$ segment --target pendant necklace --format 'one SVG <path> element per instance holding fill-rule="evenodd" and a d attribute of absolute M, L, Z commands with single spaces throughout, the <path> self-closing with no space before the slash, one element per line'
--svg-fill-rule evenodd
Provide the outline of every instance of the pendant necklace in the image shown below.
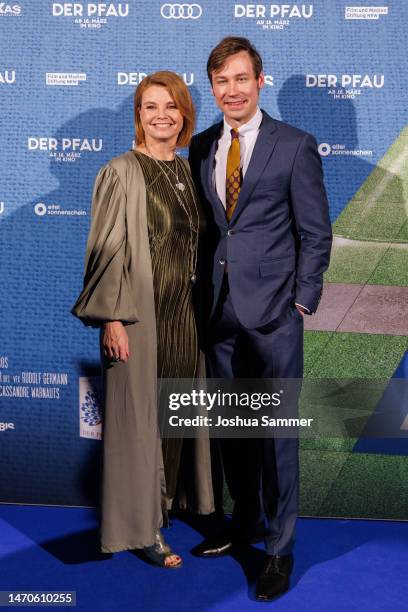
<path fill-rule="evenodd" d="M 185 184 L 181 181 L 180 181 L 178 173 L 178 165 L 177 156 L 175 153 L 174 159 L 170 161 L 174 161 L 176 162 L 175 167 L 176 167 L 176 171 L 174 171 L 171 167 L 164 164 L 165 167 L 172 172 L 176 179 L 175 187 L 179 190 L 183 192 L 185 189 Z M 162 170 L 163 170 L 162 166 L 161 166 L 160 162 L 164 162 L 164 160 L 160 160 L 153 156 L 152 152 L 150 150 L 145 143 L 146 148 L 151 157 L 157 162 Z"/>
<path fill-rule="evenodd" d="M 173 161 L 177 162 L 175 164 L 176 171 L 175 171 L 169 166 L 165 165 L 166 169 L 168 168 L 173 174 L 176 178 L 176 182 L 175 184 L 176 188 L 183 192 L 185 190 L 185 186 L 184 183 L 179 180 L 178 169 L 178 159 L 176 153 Z"/>
<path fill-rule="evenodd" d="M 164 163 L 163 160 L 159 160 L 155 157 L 153 155 L 146 143 L 144 144 L 150 156 L 155 162 L 166 178 L 174 194 L 179 205 L 182 209 L 187 217 L 189 225 L 190 276 L 190 282 L 195 285 L 197 278 L 196 270 L 197 264 L 198 238 L 198 232 L 199 216 L 197 206 L 194 197 L 193 200 L 197 222 L 194 224 L 192 214 L 183 200 L 184 198 L 185 184 L 179 179 L 178 168 L 179 161 L 176 154 L 174 159 L 176 171 L 175 171 Z M 177 180 L 176 184 L 174 184 L 167 172 L 167 169 L 170 170 Z"/>

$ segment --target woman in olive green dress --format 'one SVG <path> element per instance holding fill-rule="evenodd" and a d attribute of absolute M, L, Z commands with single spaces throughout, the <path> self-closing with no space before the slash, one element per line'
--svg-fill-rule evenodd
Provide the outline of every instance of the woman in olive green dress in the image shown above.
<path fill-rule="evenodd" d="M 145 78 L 137 88 L 135 98 L 136 148 L 110 161 L 98 174 L 93 194 L 92 223 L 87 246 L 84 288 L 72 312 L 88 325 L 101 326 L 104 374 L 104 417 L 101 539 L 103 552 L 140 548 L 154 562 L 164 567 L 180 567 L 182 562 L 164 541 L 160 528 L 164 524 L 178 485 L 182 440 L 159 440 L 157 421 L 157 378 L 195 378 L 200 367 L 198 344 L 192 297 L 196 277 L 198 241 L 203 221 L 187 162 L 176 155 L 176 147 L 186 146 L 191 138 L 194 124 L 194 107 L 188 90 L 182 79 L 174 73 L 161 71 Z M 203 514 L 213 512 L 213 502 L 208 441 L 196 440 L 194 457 L 199 465 L 195 472 L 194 491 L 184 506 Z"/>

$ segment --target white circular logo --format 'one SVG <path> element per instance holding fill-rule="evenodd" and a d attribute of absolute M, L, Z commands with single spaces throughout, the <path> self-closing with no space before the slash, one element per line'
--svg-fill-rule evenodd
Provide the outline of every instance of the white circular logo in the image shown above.
<path fill-rule="evenodd" d="M 47 212 L 47 206 L 43 203 L 37 203 L 34 207 L 35 214 L 39 215 L 37 216 L 42 216 L 46 214 Z"/>
<path fill-rule="evenodd" d="M 326 156 L 330 155 L 332 149 L 330 144 L 326 143 L 321 143 L 318 147 L 318 151 L 321 156 Z"/>
<path fill-rule="evenodd" d="M 202 7 L 198 4 L 172 4 L 166 3 L 161 6 L 161 16 L 165 19 L 199 19 L 202 14 Z"/>

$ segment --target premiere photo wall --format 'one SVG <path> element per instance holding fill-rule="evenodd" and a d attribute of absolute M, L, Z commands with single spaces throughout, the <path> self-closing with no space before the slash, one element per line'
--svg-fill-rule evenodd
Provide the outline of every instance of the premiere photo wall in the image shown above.
<path fill-rule="evenodd" d="M 133 146 L 133 94 L 138 83 L 149 73 L 166 68 L 181 74 L 188 85 L 197 109 L 197 132 L 220 120 L 205 69 L 210 50 L 226 35 L 248 36 L 264 59 L 265 86 L 261 94 L 261 107 L 274 117 L 315 135 L 324 169 L 334 233 L 333 253 L 319 313 L 307 321 L 305 335 L 305 378 L 363 380 L 407 378 L 408 262 L 407 196 L 408 160 L 406 35 L 408 20 L 405 0 L 364 1 L 329 0 L 259 4 L 237 3 L 230 0 L 201 0 L 196 3 L 165 3 L 158 0 L 118 2 L 55 2 L 48 0 L 0 2 L 0 163 L 1 171 L 0 194 L 0 502 L 89 506 L 97 503 L 102 425 L 98 330 L 86 328 L 69 313 L 81 289 L 93 183 L 100 166 Z M 408 446 L 405 440 L 366 438 L 355 435 L 301 440 L 301 513 L 310 516 L 408 518 Z M 403 413 L 395 429 L 408 429 L 408 420 Z M 351 407 L 358 419 L 359 403 Z"/>

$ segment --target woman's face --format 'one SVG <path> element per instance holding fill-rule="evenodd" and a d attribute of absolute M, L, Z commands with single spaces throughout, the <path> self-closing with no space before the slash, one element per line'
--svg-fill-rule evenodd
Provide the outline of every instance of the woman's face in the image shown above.
<path fill-rule="evenodd" d="M 145 139 L 147 144 L 155 142 L 171 141 L 175 145 L 177 141 L 179 134 L 183 127 L 183 117 L 176 106 L 174 101 L 165 87 L 153 85 L 145 90 L 142 97 L 140 112 L 140 119 L 145 135 Z"/>

